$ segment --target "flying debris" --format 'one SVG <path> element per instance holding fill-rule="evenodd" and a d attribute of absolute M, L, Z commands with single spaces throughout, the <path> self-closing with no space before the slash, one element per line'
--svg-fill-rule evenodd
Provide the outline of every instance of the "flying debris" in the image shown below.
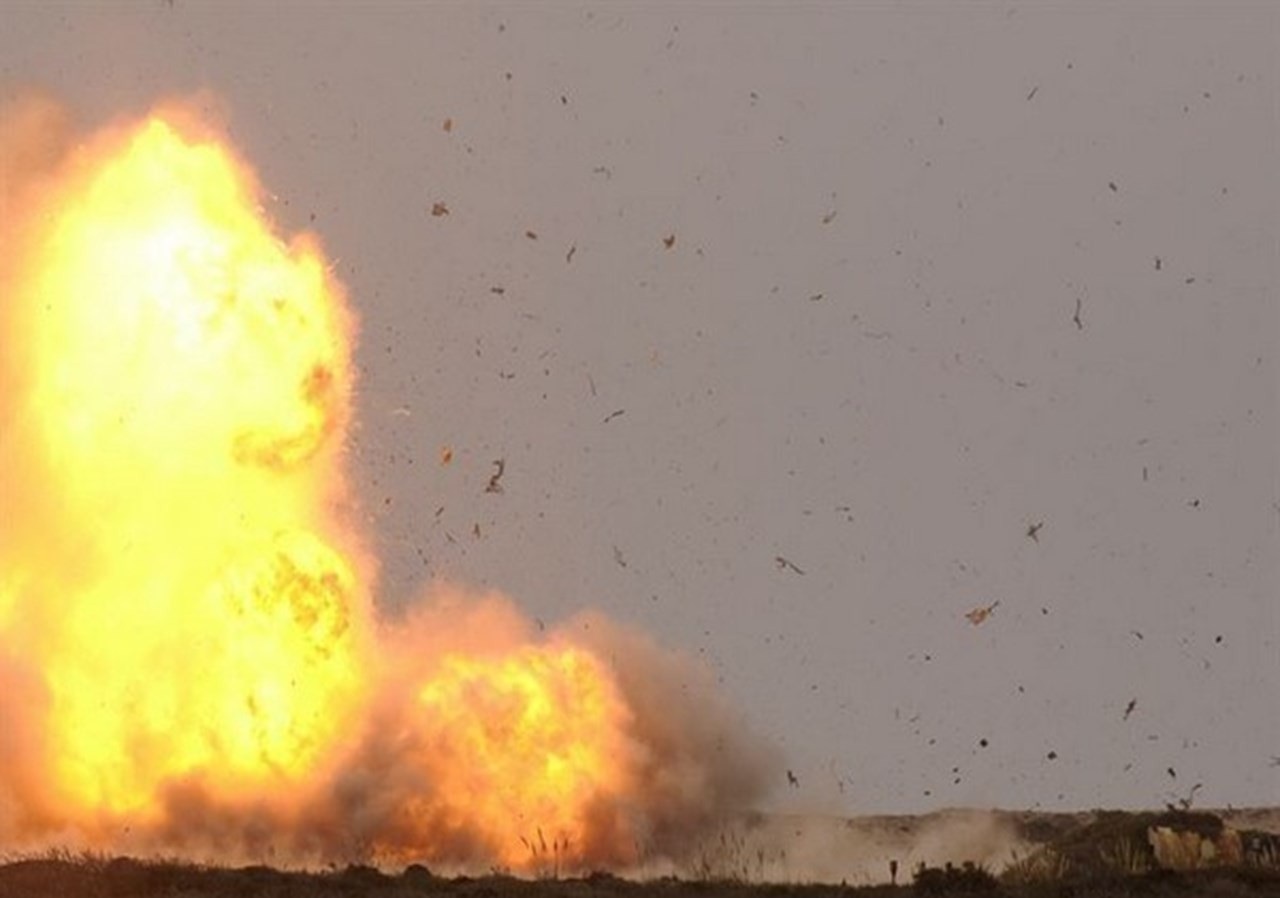
<path fill-rule="evenodd" d="M 977 607 L 965 613 L 965 617 L 969 622 L 975 626 L 981 625 L 991 616 L 999 605 L 1001 601 L 997 600 L 989 605 Z"/>
<path fill-rule="evenodd" d="M 674 246 L 676 238 L 674 234 L 664 237 L 662 241 L 666 249 L 670 249 Z"/>
<path fill-rule="evenodd" d="M 437 201 L 432 204 L 431 213 L 433 217 L 441 217 L 449 214 L 449 209 L 446 203 Z"/>
<path fill-rule="evenodd" d="M 799 780 L 792 770 L 789 767 L 786 772 L 789 784 L 793 788 L 799 788 Z"/>
<path fill-rule="evenodd" d="M 1195 794 L 1203 787 L 1203 784 L 1198 782 L 1192 786 L 1186 796 L 1178 799 L 1178 803 L 1183 811 L 1189 811 L 1194 803 Z"/>
<path fill-rule="evenodd" d="M 503 493 L 503 488 L 500 482 L 505 472 L 505 459 L 498 459 L 493 462 L 496 470 L 491 476 L 485 490 L 486 493 Z"/>
<path fill-rule="evenodd" d="M 1072 319 L 1078 330 L 1083 330 L 1083 324 L 1081 315 L 1082 311 L 1082 300 L 1077 297 L 1076 302 L 1075 311 Z"/>
<path fill-rule="evenodd" d="M 1026 536 L 1034 541 L 1038 543 L 1038 533 L 1044 527 L 1044 522 L 1040 521 L 1029 525 L 1026 531 Z"/>
<path fill-rule="evenodd" d="M 623 568 L 627 568 L 627 563 L 623 553 L 620 548 L 615 545 L 613 547 L 613 556 L 616 564 Z"/>
<path fill-rule="evenodd" d="M 788 570 L 800 575 L 804 575 L 805 571 L 798 567 L 795 563 L 780 555 L 775 556 L 775 562 L 779 570 Z"/>
<path fill-rule="evenodd" d="M 1136 698 L 1130 700 L 1126 706 L 1123 715 L 1123 719 L 1127 721 L 1136 708 Z"/>
<path fill-rule="evenodd" d="M 608 423 L 615 419 L 625 414 L 625 409 L 619 409 L 612 412 L 604 418 L 602 423 Z"/>

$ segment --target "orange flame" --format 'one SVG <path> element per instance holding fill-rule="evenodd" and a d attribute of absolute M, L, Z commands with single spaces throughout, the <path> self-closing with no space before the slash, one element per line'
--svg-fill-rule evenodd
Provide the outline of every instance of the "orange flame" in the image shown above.
<path fill-rule="evenodd" d="M 362 536 L 352 524 L 343 455 L 352 389 L 353 317 L 314 236 L 282 240 L 262 211 L 255 177 L 222 141 L 158 113 L 125 130 L 99 137 L 15 188 L 0 178 L 0 386 L 0 721 L 17 736 L 0 742 L 0 841 L 70 831 L 107 848 L 124 827 L 153 833 L 160 847 L 201 821 L 182 818 L 180 795 L 201 794 L 208 815 L 242 822 L 260 814 L 296 827 L 334 812 L 364 769 L 394 778 L 393 794 L 340 818 L 374 856 L 484 862 L 530 871 L 544 865 L 634 862 L 649 750 L 615 672 L 587 649 L 565 641 L 462 652 L 408 626 L 383 625 L 374 616 Z M 333 845 L 336 839 L 300 832 L 298 844 Z"/>
<path fill-rule="evenodd" d="M 608 671 L 588 652 L 571 646 L 557 649 L 525 647 L 503 658 L 486 659 L 454 654 L 444 657 L 436 674 L 417 695 L 431 734 L 425 741 L 431 765 L 440 772 L 438 800 L 447 814 L 462 809 L 477 823 L 501 863 L 514 867 L 580 857 L 591 837 L 589 813 L 602 801 L 626 792 L 625 765 L 628 746 L 622 737 L 630 716 Z"/>

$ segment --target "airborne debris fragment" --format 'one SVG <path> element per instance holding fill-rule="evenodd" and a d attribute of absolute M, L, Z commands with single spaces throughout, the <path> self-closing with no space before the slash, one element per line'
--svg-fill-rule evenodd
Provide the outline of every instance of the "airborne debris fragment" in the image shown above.
<path fill-rule="evenodd" d="M 1078 330 L 1083 330 L 1083 325 L 1081 316 L 1082 308 L 1082 300 L 1077 297 L 1076 302 L 1075 310 L 1072 321 L 1073 320 Z"/>
<path fill-rule="evenodd" d="M 1123 719 L 1127 721 L 1136 708 L 1136 698 L 1130 700 L 1127 704 L 1123 714 Z"/>
<path fill-rule="evenodd" d="M 1178 799 L 1178 804 L 1183 811 L 1189 811 L 1194 801 L 1195 793 L 1203 787 L 1203 783 L 1196 783 L 1191 788 L 1186 796 Z"/>
<path fill-rule="evenodd" d="M 965 613 L 965 617 L 969 622 L 975 626 L 982 625 L 992 614 L 1001 602 L 997 600 L 989 605 L 976 607 Z"/>
<path fill-rule="evenodd" d="M 676 238 L 674 234 L 664 237 L 662 241 L 666 249 L 671 249 L 674 245 Z"/>
<path fill-rule="evenodd" d="M 538 237 L 536 232 L 532 230 L 526 230 L 525 233 L 526 238 L 537 241 Z"/>
<path fill-rule="evenodd" d="M 799 788 L 799 780 L 792 770 L 789 767 L 786 772 L 789 784 L 793 788 Z"/>
<path fill-rule="evenodd" d="M 779 570 L 789 570 L 796 574 L 805 575 L 805 571 L 798 567 L 795 563 L 780 555 L 775 556 L 775 562 Z"/>
<path fill-rule="evenodd" d="M 446 465 L 450 464 L 453 458 L 453 450 L 448 446 L 444 446 L 440 448 L 439 456 L 441 465 Z"/>
<path fill-rule="evenodd" d="M 1032 100 L 1037 93 L 1039 89 L 1039 85 L 1037 83 L 1029 92 L 1026 97 L 1026 101 Z"/>
<path fill-rule="evenodd" d="M 603 419 L 603 423 L 609 423 L 614 419 L 625 414 L 625 409 L 619 409 L 612 412 Z"/>
<path fill-rule="evenodd" d="M 446 203 L 437 201 L 433 203 L 431 213 L 433 217 L 439 217 L 450 214 Z"/>
<path fill-rule="evenodd" d="M 1038 534 L 1044 525 L 1043 520 L 1029 525 L 1026 532 L 1027 537 L 1038 543 Z"/>
<path fill-rule="evenodd" d="M 572 262 L 572 260 L 576 252 L 576 244 L 572 244 L 567 252 L 565 259 L 567 264 Z"/>
<path fill-rule="evenodd" d="M 503 493 L 503 488 L 500 481 L 505 472 L 505 459 L 498 459 L 493 462 L 496 470 L 490 478 L 485 490 L 486 493 Z"/>
<path fill-rule="evenodd" d="M 627 563 L 623 554 L 619 547 L 615 545 L 613 547 L 613 556 L 615 561 L 620 567 L 625 568 L 627 567 Z"/>

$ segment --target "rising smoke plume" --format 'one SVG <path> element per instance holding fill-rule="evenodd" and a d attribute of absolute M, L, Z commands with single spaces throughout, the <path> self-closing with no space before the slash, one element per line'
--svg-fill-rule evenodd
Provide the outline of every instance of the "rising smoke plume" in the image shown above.
<path fill-rule="evenodd" d="M 0 849 L 56 844 L 126 852 L 174 851 L 222 860 L 427 862 L 456 869 L 626 868 L 679 852 L 757 798 L 773 759 L 720 701 L 705 670 L 590 612 L 537 636 L 511 600 L 436 583 L 404 618 L 381 618 L 371 594 L 375 564 L 346 475 L 346 436 L 352 408 L 355 317 L 315 235 L 282 236 L 261 209 L 262 189 L 216 125 L 189 105 L 173 104 L 91 134 L 76 134 L 65 111 L 49 100 L 27 98 L 0 106 Z"/>

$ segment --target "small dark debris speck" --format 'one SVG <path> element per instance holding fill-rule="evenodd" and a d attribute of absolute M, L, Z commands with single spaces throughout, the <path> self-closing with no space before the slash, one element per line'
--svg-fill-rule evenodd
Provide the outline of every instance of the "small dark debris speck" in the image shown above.
<path fill-rule="evenodd" d="M 500 482 L 505 472 L 505 459 L 498 459 L 493 462 L 495 469 L 495 473 L 491 475 L 485 490 L 486 493 L 503 493 L 503 488 Z"/>
<path fill-rule="evenodd" d="M 775 557 L 775 562 L 779 570 L 789 570 L 794 573 L 803 576 L 805 572 L 793 562 L 782 556 L 779 555 Z"/>

